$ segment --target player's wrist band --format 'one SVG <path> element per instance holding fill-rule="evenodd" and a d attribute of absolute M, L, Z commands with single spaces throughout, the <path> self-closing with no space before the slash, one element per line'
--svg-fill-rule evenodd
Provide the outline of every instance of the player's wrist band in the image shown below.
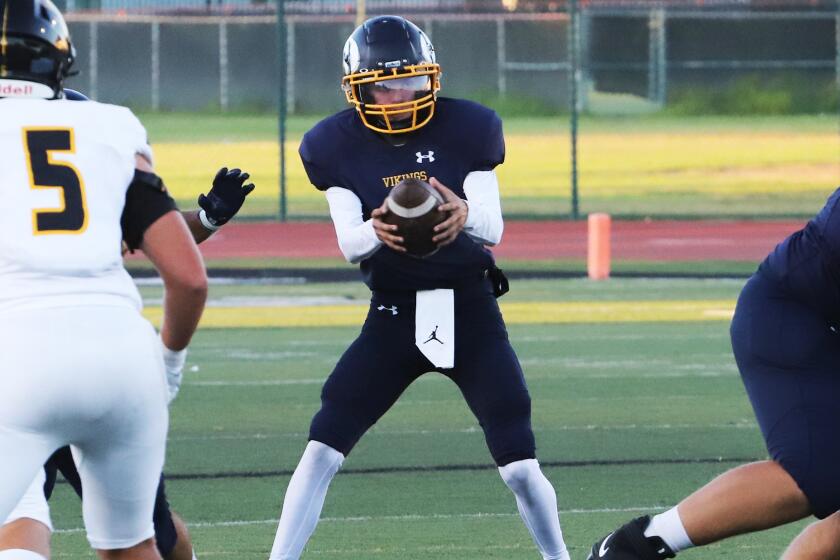
<path fill-rule="evenodd" d="M 187 349 L 185 348 L 181 350 L 172 350 L 168 348 L 159 335 L 162 353 L 165 365 L 166 365 L 167 369 L 179 370 L 183 368 L 187 357 Z"/>
<path fill-rule="evenodd" d="M 206 229 L 210 231 L 214 232 L 220 229 L 222 225 L 217 225 L 213 223 L 207 215 L 205 209 L 200 209 L 198 213 L 199 220 Z"/>

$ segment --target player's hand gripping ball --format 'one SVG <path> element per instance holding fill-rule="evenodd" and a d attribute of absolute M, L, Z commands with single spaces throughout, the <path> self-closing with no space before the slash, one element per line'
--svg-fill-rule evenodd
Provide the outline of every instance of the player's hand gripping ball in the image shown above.
<path fill-rule="evenodd" d="M 434 228 L 448 217 L 448 213 L 439 208 L 445 202 L 440 193 L 426 182 L 416 179 L 405 179 L 392 189 L 384 204 L 388 210 L 380 216 L 381 221 L 397 227 L 395 234 L 403 239 L 401 244 L 409 255 L 420 258 L 429 256 L 437 251 L 440 245 L 432 239 L 435 235 Z"/>

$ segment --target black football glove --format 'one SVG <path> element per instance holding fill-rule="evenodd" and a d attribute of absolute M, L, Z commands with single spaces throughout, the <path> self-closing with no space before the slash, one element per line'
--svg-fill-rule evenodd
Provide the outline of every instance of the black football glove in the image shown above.
<path fill-rule="evenodd" d="M 494 265 L 487 271 L 487 275 L 491 282 L 494 295 L 497 299 L 509 292 L 510 288 L 508 279 L 502 270 Z"/>
<path fill-rule="evenodd" d="M 228 169 L 224 167 L 219 170 L 214 179 L 211 190 L 207 195 L 201 194 L 198 199 L 198 205 L 203 209 L 208 220 L 215 226 L 222 226 L 235 216 L 243 204 L 245 199 L 255 188 L 254 183 L 244 184 L 249 178 L 249 174 L 243 172 L 239 169 Z"/>

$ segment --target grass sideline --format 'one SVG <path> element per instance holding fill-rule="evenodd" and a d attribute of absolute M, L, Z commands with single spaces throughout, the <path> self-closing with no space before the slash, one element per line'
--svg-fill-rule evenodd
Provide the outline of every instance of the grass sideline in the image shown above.
<path fill-rule="evenodd" d="M 564 532 L 573 558 L 582 558 L 592 541 L 632 516 L 665 509 L 719 473 L 743 461 L 766 456 L 761 438 L 731 355 L 727 319 L 720 317 L 698 322 L 662 322 L 653 317 L 649 321 L 511 325 L 510 334 L 524 368 L 533 399 L 533 421 L 541 461 L 558 494 Z M 359 325 L 347 327 L 205 329 L 199 332 L 191 348 L 183 390 L 172 408 L 167 466 L 170 503 L 189 523 L 199 558 L 265 559 L 272 542 L 284 490 L 305 443 L 309 420 L 319 405 L 319 387 L 340 355 L 357 333 Z M 511 496 L 489 459 L 480 430 L 452 382 L 431 373 L 414 383 L 395 406 L 360 442 L 331 486 L 322 521 L 302 558 L 353 559 L 526 560 L 537 556 Z M 574 279 L 517 282 L 501 302 L 648 302 L 734 300 L 743 280 L 612 280 L 598 283 Z M 365 300 L 367 291 L 359 283 L 280 286 L 224 285 L 210 288 L 214 304 L 242 302 L 242 298 L 287 299 L 287 303 Z M 687 560 L 775 560 L 803 523 L 684 552 Z M 79 502 L 60 484 L 52 502 L 56 559 L 91 560 L 81 525 Z M 144 298 L 152 306 L 161 295 L 160 287 L 142 287 Z"/>
<path fill-rule="evenodd" d="M 581 212 L 606 211 L 618 216 L 807 216 L 814 212 L 840 180 L 840 144 L 836 116 L 684 117 L 648 115 L 629 117 L 590 117 L 582 119 L 579 151 Z M 275 216 L 279 214 L 277 125 L 275 116 L 168 114 L 141 114 L 155 146 L 158 172 L 165 178 L 170 189 L 184 206 L 193 206 L 198 193 L 206 190 L 217 167 L 235 165 L 250 170 L 259 187 L 243 210 L 243 215 Z M 570 144 L 566 116 L 539 118 L 506 118 L 507 162 L 498 169 L 506 214 L 527 217 L 564 217 L 570 213 Z M 287 166 L 288 206 L 289 216 L 327 218 L 324 196 L 309 185 L 296 152 L 302 133 L 316 121 L 315 117 L 292 117 L 288 122 Z"/>

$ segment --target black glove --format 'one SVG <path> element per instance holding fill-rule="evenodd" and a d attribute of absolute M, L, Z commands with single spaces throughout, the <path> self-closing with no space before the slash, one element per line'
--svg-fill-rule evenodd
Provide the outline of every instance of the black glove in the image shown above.
<path fill-rule="evenodd" d="M 502 270 L 495 266 L 487 270 L 487 275 L 491 282 L 494 295 L 497 298 L 501 297 L 509 291 L 509 282 Z"/>
<path fill-rule="evenodd" d="M 198 205 L 203 209 L 208 220 L 215 226 L 222 226 L 235 216 L 241 207 L 247 195 L 253 191 L 255 187 L 254 183 L 243 185 L 249 179 L 249 174 L 243 172 L 239 169 L 228 169 L 224 167 L 219 170 L 214 179 L 211 190 L 207 195 L 201 194 L 198 199 Z"/>

